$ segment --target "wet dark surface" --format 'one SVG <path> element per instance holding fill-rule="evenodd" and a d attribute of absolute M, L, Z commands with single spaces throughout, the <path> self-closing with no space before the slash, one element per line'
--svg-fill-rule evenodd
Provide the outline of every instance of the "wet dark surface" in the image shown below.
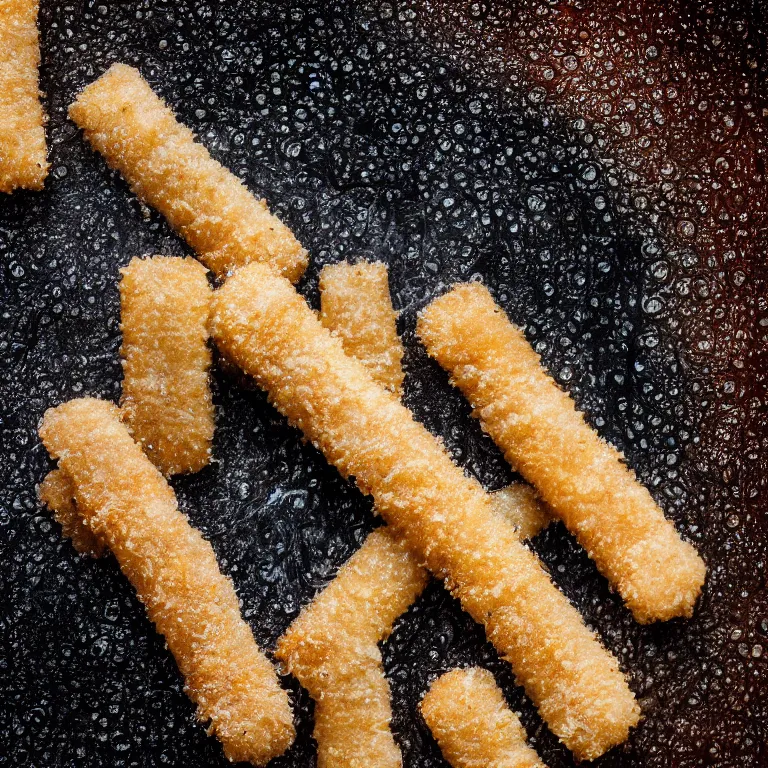
<path fill-rule="evenodd" d="M 37 500 L 35 487 L 50 466 L 35 429 L 45 407 L 86 393 L 117 399 L 120 385 L 117 270 L 135 254 L 187 252 L 159 215 L 143 208 L 86 145 L 64 114 L 76 91 L 116 60 L 136 65 L 206 145 L 292 226 L 313 257 L 301 289 L 315 305 L 317 272 L 325 262 L 361 257 L 387 260 L 407 346 L 407 403 L 462 464 L 491 489 L 513 478 L 504 461 L 412 336 L 416 310 L 452 281 L 483 278 L 600 432 L 620 448 L 684 535 L 696 543 L 711 567 L 707 588 L 693 621 L 638 627 L 561 525 L 546 532 L 534 544 L 558 582 L 621 660 L 647 716 L 627 744 L 598 761 L 601 766 L 768 766 L 768 588 L 766 578 L 766 305 L 762 83 L 766 67 L 762 6 L 612 4 L 610 13 L 551 3 L 376 3 L 364 4 L 44 3 L 41 16 L 52 172 L 45 192 L 0 200 L 0 765 L 61 766 L 226 765 L 219 746 L 196 722 L 174 663 L 113 560 L 80 560 Z M 197 476 L 173 480 L 184 509 L 209 538 L 237 588 L 258 641 L 269 648 L 300 608 L 352 553 L 374 523 L 369 505 L 254 392 L 218 372 L 216 463 Z M 574 764 L 539 720 L 481 633 L 435 583 L 401 621 L 383 651 L 394 694 L 395 728 L 408 767 L 444 765 L 415 708 L 429 681 L 457 663 L 489 665 L 527 726 L 531 740 L 551 768 Z M 309 698 L 291 680 L 301 731 L 295 747 L 274 765 L 313 765 Z M 596 43 L 602 38 L 621 41 L 611 68 Z M 635 99 L 612 124 L 600 104 Z M 552 64 L 530 64 L 558 43 L 571 47 Z M 667 94 L 673 80 L 683 107 Z"/>

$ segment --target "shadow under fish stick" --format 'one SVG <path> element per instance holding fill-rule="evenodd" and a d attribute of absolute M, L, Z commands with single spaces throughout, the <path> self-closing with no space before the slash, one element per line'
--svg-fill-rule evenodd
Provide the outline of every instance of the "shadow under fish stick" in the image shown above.
<path fill-rule="evenodd" d="M 44 126 L 46 120 L 40 100 L 38 67 L 40 63 L 39 35 L 37 26 L 38 0 L 0 0 L 0 192 L 9 193 L 18 188 L 41 190 L 49 169 Z"/>
<path fill-rule="evenodd" d="M 517 677 L 553 732 L 581 759 L 593 759 L 625 739 L 641 713 L 615 659 L 584 624 L 577 611 L 555 587 L 533 553 L 521 544 L 514 529 L 493 513 L 491 500 L 476 480 L 464 476 L 439 443 L 395 397 L 377 384 L 360 362 L 346 355 L 340 342 L 321 323 L 290 283 L 262 264 L 253 263 L 237 271 L 214 295 L 211 330 L 213 337 L 226 354 L 268 392 L 271 402 L 346 476 L 353 476 L 363 492 L 371 494 L 381 515 L 434 574 L 443 579 L 468 613 L 485 627 L 489 639 L 512 666 Z"/>
<path fill-rule="evenodd" d="M 622 455 L 589 427 L 571 399 L 542 368 L 539 356 L 493 300 L 487 289 L 476 282 L 457 286 L 422 310 L 416 331 L 429 352 L 451 375 L 452 381 L 469 400 L 484 427 L 516 470 L 537 489 L 553 513 L 561 518 L 622 597 L 640 623 L 691 615 L 706 576 L 706 567 L 693 546 L 682 540 L 674 527 L 622 459 Z"/>
<path fill-rule="evenodd" d="M 136 69 L 122 64 L 114 64 L 99 78 L 83 90 L 69 109 L 69 115 L 82 130 L 92 146 L 104 156 L 109 165 L 119 171 L 139 198 L 161 212 L 173 227 L 197 253 L 202 262 L 221 278 L 247 263 L 261 260 L 292 281 L 299 280 L 307 265 L 307 253 L 287 227 L 269 211 L 265 202 L 256 198 L 235 175 L 218 163 L 154 92 Z"/>
<path fill-rule="evenodd" d="M 257 647 L 250 629 L 241 616 L 239 603 L 231 581 L 220 572 L 213 549 L 179 510 L 173 490 L 131 437 L 114 404 L 85 397 L 46 411 L 39 433 L 47 449 L 74 485 L 78 510 L 93 533 L 109 547 L 174 656 L 185 681 L 185 691 L 198 706 L 198 719 L 209 723 L 229 759 L 262 765 L 288 748 L 296 735 L 287 693 L 280 687 L 274 667 Z"/>

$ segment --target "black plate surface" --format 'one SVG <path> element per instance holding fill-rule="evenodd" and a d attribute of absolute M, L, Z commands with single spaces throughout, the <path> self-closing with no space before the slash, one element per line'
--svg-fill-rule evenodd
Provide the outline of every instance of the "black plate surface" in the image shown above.
<path fill-rule="evenodd" d="M 614 4 L 600 16 L 570 4 L 243 2 L 42 2 L 43 86 L 50 122 L 52 172 L 43 194 L 18 193 L 0 200 L 0 766 L 224 766 L 220 746 L 196 723 L 173 661 L 113 559 L 80 560 L 35 497 L 49 463 L 35 430 L 45 408 L 85 393 L 117 400 L 120 384 L 117 270 L 136 254 L 188 252 L 159 215 L 141 206 L 123 183 L 85 144 L 65 112 L 77 91 L 116 60 L 136 65 L 212 152 L 270 204 L 310 250 L 313 261 L 300 289 L 315 306 L 319 267 L 344 258 L 386 260 L 407 349 L 407 403 L 466 469 L 492 490 L 515 477 L 413 336 L 416 311 L 456 280 L 482 279 L 535 345 L 555 378 L 571 392 L 599 432 L 619 447 L 682 533 L 698 545 L 711 567 L 707 588 L 693 620 L 638 627 L 562 526 L 554 526 L 532 544 L 561 586 L 620 659 L 644 708 L 645 719 L 627 744 L 598 761 L 604 767 L 768 765 L 768 599 L 766 587 L 766 458 L 764 201 L 751 186 L 763 184 L 761 88 L 766 62 L 761 8 L 744 3 L 708 9 L 704 4 Z M 182 506 L 211 542 L 243 600 L 245 614 L 260 644 L 269 648 L 299 610 L 355 550 L 375 523 L 369 503 L 272 411 L 262 394 L 217 371 L 216 463 L 197 476 L 173 480 Z M 483 636 L 439 585 L 432 584 L 383 647 L 394 698 L 394 728 L 408 767 L 444 765 L 415 707 L 431 679 L 457 664 L 480 663 L 491 668 L 550 768 L 574 764 L 543 725 Z M 311 701 L 291 680 L 300 738 L 276 766 L 313 765 Z M 679 136 L 670 105 L 677 98 L 702 118 Z M 597 45 L 601 34 L 617 43 L 611 68 Z M 535 49 L 561 46 L 551 72 Z M 721 207 L 701 205 L 702 191 L 725 199 Z M 742 188 L 721 184 L 723 163 Z M 639 111 L 621 100 L 643 91 Z M 616 108 L 603 116 L 594 94 Z M 723 116 L 736 104 L 736 128 Z"/>

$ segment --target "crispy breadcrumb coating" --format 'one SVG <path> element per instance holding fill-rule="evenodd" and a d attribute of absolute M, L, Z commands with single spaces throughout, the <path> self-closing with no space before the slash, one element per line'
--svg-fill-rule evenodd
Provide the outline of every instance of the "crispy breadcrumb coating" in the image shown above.
<path fill-rule="evenodd" d="M 123 372 L 121 407 L 126 423 L 153 463 L 166 475 L 199 471 L 209 463 L 214 429 L 214 411 L 209 381 L 211 354 L 208 344 L 208 319 L 212 292 L 208 282 L 206 269 L 197 261 L 178 257 L 157 256 L 146 259 L 135 258 L 121 272 L 120 288 Z"/>
<path fill-rule="evenodd" d="M 0 192 L 9 193 L 18 188 L 41 190 L 49 168 L 44 128 L 45 118 L 40 99 L 38 67 L 40 63 L 39 39 L 37 24 L 38 0 L 0 0 Z"/>
<path fill-rule="evenodd" d="M 440 747 L 444 757 L 455 768 L 545 768 L 537 753 L 526 744 L 526 733 L 517 715 L 510 710 L 491 673 L 483 668 L 453 669 L 434 682 L 420 704 L 421 713 Z"/>
<path fill-rule="evenodd" d="M 521 540 L 531 539 L 547 527 L 553 520 L 552 515 L 531 487 L 523 483 L 512 483 L 504 488 L 491 492 L 490 495 L 494 511 L 512 525 Z"/>
<path fill-rule="evenodd" d="M 394 622 L 423 590 L 428 576 L 411 554 L 393 539 L 386 527 L 375 530 L 327 588 L 303 611 L 278 644 L 277 655 L 310 692 L 316 702 L 314 736 L 318 746 L 318 768 L 361 766 L 401 766 L 403 759 L 388 727 L 391 721 L 390 693 L 377 644 L 389 636 Z M 346 353 L 361 361 L 377 383 L 400 395 L 404 376 L 401 364 L 403 350 L 396 328 L 396 317 L 389 294 L 387 268 L 382 264 L 340 264 L 324 268 L 320 276 L 321 322 L 341 339 Z M 521 535 L 532 536 L 549 521 L 531 489 L 522 486 L 503 489 L 492 495 L 496 511 L 515 525 Z"/>
<path fill-rule="evenodd" d="M 361 361 L 379 384 L 401 396 L 404 373 L 402 368 L 403 348 L 396 326 L 397 315 L 392 306 L 389 289 L 388 270 L 385 264 L 363 262 L 356 264 L 342 262 L 324 267 L 320 274 L 319 284 L 321 305 L 320 318 L 322 324 L 338 335 L 347 354 L 355 357 Z"/>
<path fill-rule="evenodd" d="M 322 324 L 288 281 L 256 262 L 237 271 L 213 297 L 212 336 L 228 356 L 268 392 L 272 403 L 346 476 L 353 476 L 363 492 L 372 494 L 381 515 L 436 576 L 441 577 L 474 619 L 485 626 L 488 637 L 513 667 L 517 677 L 554 733 L 581 759 L 595 758 L 623 740 L 639 718 L 639 708 L 616 662 L 584 624 L 576 610 L 553 585 L 535 556 L 519 542 L 515 529 L 493 513 L 490 499 L 476 480 L 465 477 L 438 442 L 393 395 L 377 385 L 360 362 L 346 355 L 340 342 Z"/>
<path fill-rule="evenodd" d="M 70 539 L 75 550 L 80 554 L 98 558 L 104 554 L 106 549 L 104 543 L 85 523 L 78 509 L 75 499 L 75 490 L 72 482 L 65 472 L 59 469 L 55 469 L 48 473 L 39 488 L 39 498 L 51 511 L 55 520 L 62 526 L 62 532 L 65 537 Z"/>
<path fill-rule="evenodd" d="M 416 331 L 430 354 L 451 374 L 453 383 L 467 396 L 482 424 L 510 462 L 538 491 L 553 513 L 561 518 L 622 597 L 640 623 L 691 615 L 705 578 L 706 568 L 695 549 L 681 538 L 631 470 L 624 465 L 622 455 L 590 428 L 570 398 L 543 369 L 538 355 L 494 301 L 486 288 L 477 283 L 460 285 L 431 303 L 421 314 Z"/>
<path fill-rule="evenodd" d="M 292 281 L 298 280 L 307 266 L 307 253 L 287 227 L 269 211 L 265 202 L 254 197 L 236 176 L 217 162 L 152 90 L 136 69 L 122 64 L 113 64 L 105 74 L 84 89 L 69 109 L 70 116 L 84 132 L 90 144 L 104 156 L 109 165 L 120 172 L 140 199 L 159 210 L 217 276 L 224 277 L 237 268 L 254 260 L 265 262 Z"/>
<path fill-rule="evenodd" d="M 278 642 L 276 655 L 317 701 L 315 735 L 318 745 L 318 766 L 401 766 L 402 760 L 389 728 L 391 717 L 390 690 L 383 671 L 377 643 L 389 636 L 395 620 L 408 608 L 425 587 L 427 574 L 404 548 L 393 540 L 385 527 L 371 532 L 362 546 L 340 570 L 336 577 L 301 613 Z"/>
<path fill-rule="evenodd" d="M 39 433 L 47 449 L 73 483 L 78 509 L 90 530 L 109 547 L 147 609 L 148 615 L 165 638 L 185 680 L 185 691 L 197 703 L 199 720 L 208 721 L 229 759 L 261 765 L 284 752 L 293 741 L 295 733 L 287 694 L 279 685 L 275 669 L 257 647 L 250 629 L 241 617 L 239 603 L 231 581 L 221 574 L 212 547 L 179 511 L 173 490 L 131 437 L 114 404 L 85 397 L 46 411 Z"/>

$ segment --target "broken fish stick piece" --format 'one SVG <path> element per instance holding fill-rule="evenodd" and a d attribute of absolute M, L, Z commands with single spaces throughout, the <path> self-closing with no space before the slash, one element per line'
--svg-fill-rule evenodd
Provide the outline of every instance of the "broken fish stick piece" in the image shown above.
<path fill-rule="evenodd" d="M 455 768 L 546 768 L 537 754 L 526 742 L 526 734 L 518 717 L 508 706 L 491 673 L 483 668 L 453 669 L 434 682 L 420 704 L 422 716 L 439 745 L 445 759 Z"/>
<path fill-rule="evenodd" d="M 235 175 L 218 163 L 154 92 L 136 69 L 122 64 L 113 64 L 103 75 L 84 89 L 70 107 L 69 114 L 93 147 L 104 156 L 109 165 L 120 172 L 140 199 L 160 211 L 214 273 L 221 279 L 241 266 L 255 260 L 265 262 L 292 281 L 299 280 L 307 265 L 307 253 L 287 227 L 269 211 L 265 202 L 256 198 Z"/>
<path fill-rule="evenodd" d="M 188 258 L 156 256 L 151 258 L 135 258 L 121 272 L 120 286 L 123 377 L 121 405 L 126 423 L 153 463 L 167 476 L 198 471 L 209 463 L 214 430 L 214 411 L 209 379 L 211 352 L 208 346 L 208 319 L 212 294 L 205 269 L 199 262 Z"/>
<path fill-rule="evenodd" d="M 512 666 L 519 681 L 553 732 L 581 759 L 593 759 L 624 740 L 639 718 L 639 708 L 614 658 L 584 624 L 578 612 L 555 587 L 534 554 L 522 545 L 513 527 L 493 513 L 491 501 L 478 482 L 464 475 L 437 441 L 392 394 L 377 385 L 361 363 L 345 354 L 341 342 L 326 329 L 290 283 L 262 264 L 253 263 L 237 271 L 214 295 L 211 328 L 213 337 L 226 354 L 268 392 L 271 402 L 346 476 L 353 476 L 363 492 L 372 494 L 381 517 L 434 574 L 442 578 L 470 615 L 485 627 L 489 639 Z"/>
<path fill-rule="evenodd" d="M 633 472 L 622 463 L 623 456 L 589 427 L 569 396 L 542 368 L 539 356 L 493 300 L 486 287 L 475 283 L 460 285 L 432 302 L 420 315 L 416 331 L 429 352 L 451 375 L 453 383 L 466 395 L 482 424 L 513 466 L 536 488 L 554 515 L 559 516 L 623 598 L 637 620 L 642 623 L 691 615 L 706 575 L 705 565 L 693 546 L 683 540 Z"/>
<path fill-rule="evenodd" d="M 55 469 L 48 473 L 39 488 L 39 497 L 52 513 L 54 518 L 61 526 L 64 537 L 69 538 L 76 551 L 80 554 L 98 558 L 104 554 L 106 549 L 104 543 L 85 523 L 77 507 L 75 499 L 75 490 L 71 480 L 61 469 Z"/>
<path fill-rule="evenodd" d="M 0 192 L 9 193 L 18 188 L 41 190 L 48 171 L 47 151 L 45 137 L 45 117 L 40 100 L 38 67 L 40 63 L 39 35 L 37 26 L 38 0 L 0 0 Z"/>
<path fill-rule="evenodd" d="M 47 410 L 39 431 L 44 444 L 74 484 L 78 510 L 94 534 L 105 542 L 136 590 L 157 630 L 164 636 L 184 678 L 186 692 L 197 705 L 199 720 L 209 723 L 229 759 L 261 765 L 285 751 L 294 739 L 294 727 L 287 693 L 280 687 L 274 667 L 257 647 L 250 629 L 241 616 L 239 603 L 231 581 L 220 572 L 213 549 L 179 510 L 173 490 L 131 437 L 115 405 L 99 400 L 84 397 Z"/>
<path fill-rule="evenodd" d="M 427 574 L 410 554 L 392 538 L 385 527 L 370 533 L 362 546 L 342 568 L 325 589 L 301 612 L 277 643 L 276 656 L 309 692 L 316 702 L 314 735 L 318 744 L 318 766 L 401 766 L 403 760 L 389 728 L 392 715 L 389 685 L 384 675 L 377 643 L 388 637 L 395 621 L 413 602 L 427 583 Z"/>
<path fill-rule="evenodd" d="M 404 378 L 402 366 L 403 348 L 396 326 L 397 315 L 392 306 L 389 289 L 388 270 L 386 264 L 361 262 L 356 264 L 342 262 L 337 264 L 325 266 L 321 272 L 319 282 L 321 310 L 320 319 L 323 325 L 338 335 L 347 354 L 355 357 L 363 363 L 378 383 L 400 396 Z"/>

